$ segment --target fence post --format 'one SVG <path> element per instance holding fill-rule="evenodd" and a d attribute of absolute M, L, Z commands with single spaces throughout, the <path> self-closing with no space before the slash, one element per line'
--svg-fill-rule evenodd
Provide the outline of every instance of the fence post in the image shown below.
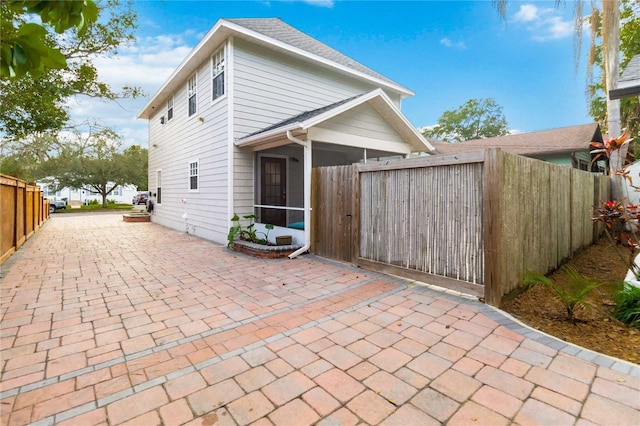
<path fill-rule="evenodd" d="M 351 165 L 352 181 L 352 200 L 351 212 L 352 216 L 351 221 L 351 262 L 353 266 L 357 266 L 358 256 L 359 258 L 360 238 L 360 174 L 356 165 Z"/>
<path fill-rule="evenodd" d="M 484 258 L 485 262 L 484 275 L 484 293 L 486 303 L 499 307 L 503 294 L 503 282 L 504 278 L 502 270 L 502 242 L 503 238 L 502 231 L 503 213 L 502 209 L 503 193 L 503 153 L 498 147 L 485 150 L 485 158 L 483 166 L 483 220 Z"/>

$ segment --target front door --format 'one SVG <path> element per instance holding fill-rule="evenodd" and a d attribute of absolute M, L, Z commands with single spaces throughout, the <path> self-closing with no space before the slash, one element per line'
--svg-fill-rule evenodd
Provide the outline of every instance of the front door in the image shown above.
<path fill-rule="evenodd" d="M 286 191 L 286 158 L 261 157 L 261 197 L 260 204 L 264 205 L 279 206 L 287 206 Z M 286 210 L 265 208 L 260 208 L 260 222 L 266 224 L 270 224 L 278 226 L 286 226 Z"/>

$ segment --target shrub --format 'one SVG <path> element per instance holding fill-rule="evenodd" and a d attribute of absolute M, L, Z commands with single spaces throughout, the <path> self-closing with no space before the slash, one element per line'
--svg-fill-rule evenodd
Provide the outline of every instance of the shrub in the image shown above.
<path fill-rule="evenodd" d="M 615 299 L 616 305 L 613 312 L 614 317 L 629 326 L 637 328 L 640 328 L 640 288 L 631 285 L 625 284 L 622 290 L 617 293 Z"/>
<path fill-rule="evenodd" d="M 231 245 L 236 238 L 240 238 L 242 240 L 248 241 L 259 244 L 265 245 L 269 245 L 268 237 L 269 231 L 275 227 L 270 224 L 265 224 L 266 233 L 256 231 L 254 222 L 257 216 L 253 215 L 246 215 L 242 217 L 248 220 L 249 222 L 247 226 L 242 226 L 240 217 L 236 214 L 230 220 L 235 223 L 230 229 L 227 237 L 228 241 L 227 248 Z M 258 234 L 262 234 L 264 238 L 258 237 Z"/>
<path fill-rule="evenodd" d="M 575 314 L 575 310 L 579 305 L 586 309 L 590 307 L 587 296 L 601 284 L 581 275 L 572 267 L 566 266 L 561 268 L 570 280 L 570 287 L 566 289 L 554 283 L 548 278 L 540 273 L 530 272 L 526 273 L 523 282 L 529 286 L 542 284 L 549 288 L 556 294 L 567 311 L 567 319 L 575 324 L 576 323 Z"/>

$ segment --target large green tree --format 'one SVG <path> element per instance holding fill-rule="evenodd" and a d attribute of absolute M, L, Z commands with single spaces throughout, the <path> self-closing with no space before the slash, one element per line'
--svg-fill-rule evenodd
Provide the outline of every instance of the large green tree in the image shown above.
<path fill-rule="evenodd" d="M 423 132 L 423 135 L 453 143 L 463 141 L 484 138 L 499 136 L 508 134 L 508 124 L 500 106 L 491 98 L 485 99 L 470 99 L 457 109 L 445 111 L 438 120 L 436 126 Z"/>
<path fill-rule="evenodd" d="M 114 89 L 100 79 L 95 63 L 97 58 L 117 55 L 120 46 L 133 42 L 137 16 L 128 0 L 104 0 L 95 4 L 90 0 L 78 1 L 0 1 L 2 32 L 2 78 L 0 82 L 0 135 L 5 139 L 3 151 L 14 141 L 40 133 L 61 130 L 69 121 L 68 98 L 79 95 L 112 100 L 141 94 L 137 88 L 125 87 Z M 34 15 L 39 15 L 43 25 L 33 23 Z M 48 56 L 54 59 L 37 61 Z M 57 33 L 64 30 L 64 37 Z"/>
<path fill-rule="evenodd" d="M 56 156 L 45 161 L 39 169 L 39 173 L 47 176 L 43 181 L 56 188 L 69 187 L 95 192 L 101 195 L 103 207 L 107 207 L 107 198 L 116 187 L 129 184 L 141 185 L 146 190 L 147 162 L 148 151 L 136 145 L 123 150 L 121 140 L 118 134 L 109 128 L 98 128 L 91 126 L 88 132 L 75 131 L 60 137 L 66 140 L 59 142 L 59 151 Z"/>

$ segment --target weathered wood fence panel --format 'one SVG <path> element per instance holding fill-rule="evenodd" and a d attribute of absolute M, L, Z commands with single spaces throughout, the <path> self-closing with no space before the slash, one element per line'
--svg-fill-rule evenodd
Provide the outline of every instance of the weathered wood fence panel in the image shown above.
<path fill-rule="evenodd" d="M 29 238 L 34 234 L 49 217 L 48 203 L 44 199 L 39 187 L 32 185 L 28 185 L 25 181 L 4 175 L 0 175 L 0 218 L 2 234 L 0 240 L 0 263 L 4 262 L 12 254 Z"/>
<path fill-rule="evenodd" d="M 359 256 L 364 259 L 385 263 L 430 274 L 443 276 L 473 283 L 481 283 L 483 279 L 482 222 L 482 165 L 476 161 L 460 161 L 452 156 L 448 159 L 452 164 L 443 164 L 441 159 L 435 157 L 405 160 L 400 164 L 396 162 L 372 163 L 358 166 L 360 185 L 360 247 Z M 478 155 L 467 157 L 467 160 L 479 159 Z M 436 166 L 430 166 L 436 160 Z"/>
<path fill-rule="evenodd" d="M 353 210 L 354 206 L 354 192 L 355 166 L 330 166 L 332 167 L 314 168 L 312 172 L 312 207 L 311 252 L 318 255 L 342 261 L 351 262 L 357 231 L 357 218 Z"/>
<path fill-rule="evenodd" d="M 510 154 L 502 153 L 503 171 L 501 214 L 498 218 L 502 224 L 500 228 L 501 249 L 500 260 L 500 289 L 494 297 L 501 297 L 518 288 L 525 273 L 531 271 L 545 273 L 556 268 L 576 251 L 591 244 L 598 229 L 591 220 L 595 205 L 594 200 L 608 196 L 606 189 L 609 181 L 607 177 Z"/>
<path fill-rule="evenodd" d="M 479 291 L 489 304 L 499 305 L 503 297 L 520 286 L 526 271 L 545 273 L 556 268 L 576 251 L 592 243 L 602 231 L 601 226 L 592 222 L 594 208 L 610 196 L 611 178 L 511 154 L 494 149 L 483 152 L 386 161 L 348 166 L 314 169 L 313 236 L 312 252 L 385 272 L 419 278 L 427 276 L 430 282 L 436 276 L 472 283 L 467 288 L 474 294 Z M 442 285 L 449 285 L 452 281 L 443 281 Z"/>

